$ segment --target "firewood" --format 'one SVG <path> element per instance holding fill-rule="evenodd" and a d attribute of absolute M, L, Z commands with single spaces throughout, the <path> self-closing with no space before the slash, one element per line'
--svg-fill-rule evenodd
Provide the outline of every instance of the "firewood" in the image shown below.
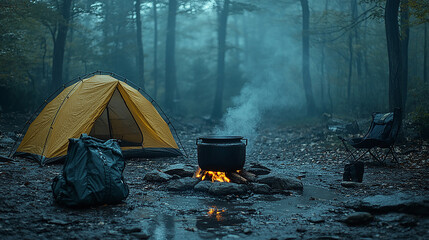
<path fill-rule="evenodd" d="M 246 178 L 243 177 L 236 173 L 232 172 L 231 172 L 228 174 L 230 179 L 231 179 L 231 182 L 233 182 L 241 184 L 246 183 L 248 182 Z"/>
<path fill-rule="evenodd" d="M 245 171 L 247 170 L 241 170 L 239 174 L 248 181 L 250 182 L 254 182 L 256 179 L 256 175 L 252 173 Z"/>

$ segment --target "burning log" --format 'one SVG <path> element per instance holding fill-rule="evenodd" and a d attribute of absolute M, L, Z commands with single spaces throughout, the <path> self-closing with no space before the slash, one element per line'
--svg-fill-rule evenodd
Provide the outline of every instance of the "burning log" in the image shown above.
<path fill-rule="evenodd" d="M 194 178 L 197 178 L 203 181 L 205 180 L 222 182 L 231 182 L 241 184 L 246 184 L 250 182 L 252 182 L 256 180 L 256 175 L 253 174 L 244 170 L 238 170 L 235 172 L 221 172 L 209 171 L 198 168 L 194 175 Z"/>
<path fill-rule="evenodd" d="M 240 175 L 240 174 L 232 172 L 229 172 L 228 175 L 231 181 L 232 182 L 240 184 L 245 184 L 249 181 L 248 180 Z"/>
<path fill-rule="evenodd" d="M 218 172 L 202 170 L 201 168 L 198 168 L 194 175 L 194 177 L 198 178 L 201 180 L 209 180 L 213 182 L 215 181 L 222 182 L 230 182 L 230 179 L 227 177 L 225 172 Z"/>
<path fill-rule="evenodd" d="M 252 182 L 256 181 L 256 175 L 245 170 L 241 170 L 243 171 L 240 171 L 240 175 L 247 180 L 247 181 Z"/>

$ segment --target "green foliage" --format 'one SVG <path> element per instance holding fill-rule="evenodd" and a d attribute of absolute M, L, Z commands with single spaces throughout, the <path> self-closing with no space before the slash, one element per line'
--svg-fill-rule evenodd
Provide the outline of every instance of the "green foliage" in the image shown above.
<path fill-rule="evenodd" d="M 408 4 L 410 9 L 410 15 L 415 17 L 417 19 L 416 24 L 424 23 L 429 21 L 429 1 L 425 0 L 408 0 Z"/>
<path fill-rule="evenodd" d="M 427 22 L 429 21 L 429 0 L 408 0 L 408 3 L 405 5 L 404 1 L 401 1 L 401 8 L 408 7 L 410 12 L 410 16 L 415 18 L 415 21 L 409 25 L 416 25 Z M 363 4 L 368 4 L 373 7 L 370 13 L 370 17 L 373 19 L 383 20 L 384 16 L 384 7 L 387 0 L 362 0 L 358 3 Z"/>
<path fill-rule="evenodd" d="M 45 33 L 42 25 L 38 18 L 40 15 L 49 11 L 43 3 L 26 0 L 7 1 L 1 0 L 0 5 L 0 85 L 2 94 L 0 104 L 2 109 L 6 111 L 15 108 L 23 109 L 27 104 L 21 104 L 35 94 L 34 84 L 32 76 L 32 72 L 41 65 L 41 59 L 43 48 L 43 40 Z"/>

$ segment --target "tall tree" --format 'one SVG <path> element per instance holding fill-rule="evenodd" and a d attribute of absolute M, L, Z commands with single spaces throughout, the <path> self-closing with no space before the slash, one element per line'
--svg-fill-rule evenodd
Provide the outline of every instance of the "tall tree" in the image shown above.
<path fill-rule="evenodd" d="M 358 5 L 357 0 L 353 0 L 352 4 L 352 11 L 353 23 L 356 24 L 354 28 L 354 40 L 355 44 L 354 45 L 356 68 L 356 75 L 358 83 L 358 92 L 360 92 L 362 97 L 362 94 L 364 94 L 365 82 L 362 75 L 362 59 L 363 57 L 361 45 L 360 31 L 359 33 L 360 28 L 360 24 L 358 22 Z M 364 101 L 359 101 L 360 103 L 360 111 L 361 111 L 365 108 L 365 104 Z"/>
<path fill-rule="evenodd" d="M 398 16 L 400 1 L 396 0 L 386 0 L 385 11 L 385 24 L 387 44 L 388 55 L 389 65 L 389 105 L 390 111 L 397 107 L 399 108 L 403 108 L 402 93 L 402 57 L 400 35 L 399 33 Z"/>
<path fill-rule="evenodd" d="M 176 91 L 175 86 L 176 88 L 176 77 L 175 54 L 175 32 L 176 26 L 177 4 L 177 0 L 169 0 L 168 9 L 168 14 L 167 31 L 166 38 L 165 73 L 165 105 L 167 109 L 172 110 L 174 109 L 174 99 Z"/>
<path fill-rule="evenodd" d="M 306 98 L 307 108 L 307 114 L 310 115 L 314 114 L 316 110 L 312 91 L 312 87 L 310 73 L 310 61 L 309 42 L 310 38 L 309 33 L 309 21 L 310 15 L 308 3 L 308 0 L 300 0 L 302 8 L 303 23 L 302 36 L 302 49 L 303 53 L 302 60 L 302 64 L 303 84 Z"/>
<path fill-rule="evenodd" d="M 153 95 L 155 99 L 157 98 L 158 86 L 158 55 L 158 28 L 157 9 L 157 0 L 153 0 L 153 7 L 154 27 L 154 36 L 153 55 L 154 59 L 153 60 L 153 65 L 154 63 L 153 70 L 154 88 Z"/>
<path fill-rule="evenodd" d="M 353 66 L 353 53 L 354 55 L 353 46 L 353 37 L 352 32 L 350 32 L 348 38 L 349 59 L 348 68 L 348 72 L 347 91 L 347 99 L 349 106 L 351 103 L 351 85 Z"/>
<path fill-rule="evenodd" d="M 143 89 L 144 90 L 145 89 L 144 68 L 144 50 L 142 40 L 142 33 L 141 12 L 141 2 L 140 0 L 136 0 L 135 2 L 136 22 L 137 51 L 137 61 L 138 77 L 140 85 Z"/>
<path fill-rule="evenodd" d="M 423 53 L 424 51 L 423 68 L 423 72 L 424 70 L 423 76 L 423 80 L 425 84 L 427 81 L 428 76 L 427 75 L 427 60 L 428 56 L 427 41 L 427 27 L 428 23 L 424 23 L 424 46 Z"/>
<path fill-rule="evenodd" d="M 225 61 L 226 43 L 227 25 L 227 21 L 229 13 L 229 8 L 230 0 L 224 0 L 222 8 L 220 1 L 217 6 L 218 12 L 218 41 L 217 64 L 217 73 L 216 90 L 212 115 L 212 119 L 217 119 L 221 118 L 223 114 L 222 107 L 224 86 L 225 74 Z"/>
<path fill-rule="evenodd" d="M 58 9 L 61 17 L 58 22 L 58 28 L 56 36 L 54 38 L 54 44 L 52 64 L 52 86 L 55 90 L 60 87 L 62 83 L 63 66 L 64 56 L 67 34 L 69 27 L 69 22 L 71 14 L 71 6 L 72 0 L 63 0 L 60 4 Z"/>
<path fill-rule="evenodd" d="M 349 68 L 347 88 L 347 98 L 349 102 L 350 106 L 352 106 L 351 102 L 351 81 L 352 83 L 354 61 L 356 60 L 356 68 L 357 78 L 360 82 L 361 69 L 361 56 L 359 52 L 360 51 L 355 50 L 355 47 L 358 43 L 359 38 L 358 31 L 358 25 L 357 23 L 358 19 L 358 15 L 357 0 L 352 0 L 351 3 L 351 22 L 355 25 L 353 31 L 350 31 L 349 36 L 348 42 L 349 52 Z M 356 58 L 355 55 L 355 51 L 356 53 Z M 360 83 L 358 84 L 361 85 Z"/>
<path fill-rule="evenodd" d="M 409 35 L 410 32 L 409 27 L 409 11 L 408 0 L 402 0 L 401 3 L 400 10 L 401 8 L 400 20 L 400 24 L 401 34 L 400 32 L 401 39 L 401 45 L 402 67 L 401 78 L 402 84 L 402 109 L 404 113 L 405 111 L 406 102 L 407 98 L 408 80 L 408 57 Z"/>

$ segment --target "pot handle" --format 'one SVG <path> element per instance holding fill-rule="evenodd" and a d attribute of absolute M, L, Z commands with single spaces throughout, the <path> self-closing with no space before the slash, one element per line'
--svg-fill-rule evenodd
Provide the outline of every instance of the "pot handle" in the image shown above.
<path fill-rule="evenodd" d="M 199 143 L 199 140 L 203 139 L 201 138 L 197 138 L 196 141 L 196 145 L 200 144 Z"/>
<path fill-rule="evenodd" d="M 245 142 L 245 146 L 249 145 L 248 144 L 248 139 L 245 139 L 246 138 L 242 139 L 243 140 L 245 140 L 246 144 Z"/>

